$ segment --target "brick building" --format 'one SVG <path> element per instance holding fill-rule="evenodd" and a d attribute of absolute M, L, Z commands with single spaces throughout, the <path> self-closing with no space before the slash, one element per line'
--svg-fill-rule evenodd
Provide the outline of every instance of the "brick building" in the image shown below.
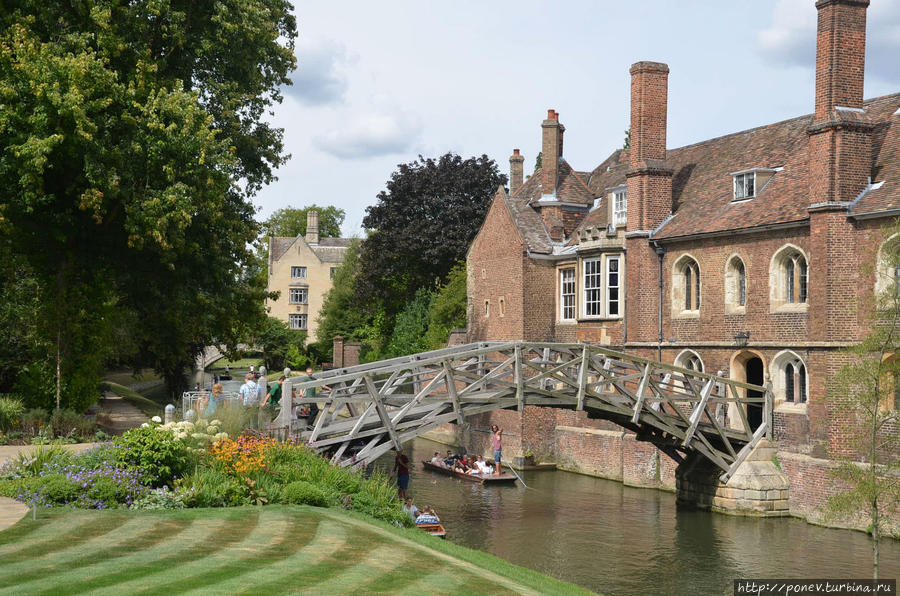
<path fill-rule="evenodd" d="M 292 329 L 307 331 L 310 340 L 315 340 L 318 314 L 322 307 L 325 296 L 332 287 L 332 279 L 336 270 L 343 261 L 345 252 L 350 244 L 351 238 L 319 238 L 318 214 L 315 210 L 307 213 L 307 231 L 305 236 L 289 237 L 269 237 L 268 279 L 267 292 L 281 292 L 277 300 L 266 299 L 266 307 L 271 315 L 284 321 Z"/>
<path fill-rule="evenodd" d="M 780 464 L 791 481 L 791 513 L 812 519 L 827 496 L 829 454 L 847 452 L 847 426 L 824 400 L 837 370 L 847 359 L 842 351 L 865 334 L 866 305 L 879 285 L 895 283 L 896 271 L 887 271 L 878 259 L 895 240 L 883 232 L 900 213 L 900 94 L 863 100 L 866 0 L 819 0 L 814 113 L 675 149 L 666 147 L 668 66 L 653 62 L 637 62 L 631 69 L 631 147 L 613 152 L 591 171 L 577 171 L 563 159 L 563 126 L 552 109 L 542 124 L 542 168 L 523 182 L 522 157 L 516 149 L 510 159 L 510 192 L 500 188 L 468 255 L 470 340 L 511 339 L 594 342 L 658 360 L 758 384 L 771 383 L 775 399 L 775 436 Z M 520 435 L 510 449 L 534 452 L 565 467 L 645 486 L 674 488 L 674 462 L 605 422 L 585 419 L 584 413 L 528 408 L 525 413 L 497 412 L 490 416 Z M 747 412 L 752 426 L 761 422 L 762 410 Z"/>

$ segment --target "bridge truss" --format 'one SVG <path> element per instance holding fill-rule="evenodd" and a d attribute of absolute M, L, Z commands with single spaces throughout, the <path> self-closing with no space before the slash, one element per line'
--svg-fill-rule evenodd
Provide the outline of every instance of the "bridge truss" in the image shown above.
<path fill-rule="evenodd" d="M 463 425 L 470 416 L 498 409 L 523 409 L 527 405 L 585 410 L 591 417 L 607 419 L 636 433 L 637 439 L 651 442 L 679 462 L 691 451 L 696 451 L 720 468 L 725 482 L 771 427 L 771 394 L 766 388 L 654 361 L 588 344 L 516 342 L 480 342 L 322 373 L 313 381 L 292 384 L 300 393 L 310 387 L 322 388 L 316 400 L 323 407 L 311 430 L 294 430 L 289 407 L 284 408 L 281 423 L 293 436 L 321 452 L 327 452 L 338 465 L 369 463 L 389 450 L 448 421 Z M 761 424 L 752 430 L 747 411 L 759 407 L 763 412 Z M 289 385 L 284 392 L 288 407 L 291 393 Z"/>

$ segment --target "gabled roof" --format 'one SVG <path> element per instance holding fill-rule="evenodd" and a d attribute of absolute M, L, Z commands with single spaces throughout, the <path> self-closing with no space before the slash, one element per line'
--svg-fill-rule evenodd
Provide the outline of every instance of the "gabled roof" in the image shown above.
<path fill-rule="evenodd" d="M 530 177 L 517 191 L 514 195 L 508 195 L 505 191 L 498 194 L 505 203 L 529 251 L 542 254 L 550 254 L 552 250 L 552 243 L 541 217 L 528 203 L 528 198 L 536 192 L 539 199 L 540 188 L 539 175 L 535 174 Z"/>
<path fill-rule="evenodd" d="M 342 263 L 346 249 L 353 240 L 349 238 L 335 238 L 331 237 L 321 238 L 319 244 L 315 245 L 308 245 L 302 235 L 295 237 L 271 237 L 271 242 L 270 246 L 271 256 L 270 258 L 274 261 L 283 257 L 287 252 L 297 241 L 301 241 L 310 248 L 321 262 L 325 262 Z"/>
<path fill-rule="evenodd" d="M 812 114 L 667 151 L 667 163 L 674 170 L 673 185 L 673 217 L 653 235 L 657 238 L 672 238 L 703 233 L 711 233 L 803 221 L 808 218 L 809 194 L 809 144 L 807 129 L 812 121 Z M 863 104 L 869 118 L 876 126 L 876 177 L 892 181 L 870 192 L 853 206 L 852 213 L 900 207 L 900 158 L 897 147 L 900 142 L 900 117 L 893 115 L 900 105 L 900 93 L 867 101 Z M 755 168 L 781 168 L 752 200 L 733 202 L 733 180 L 730 173 Z"/>
<path fill-rule="evenodd" d="M 564 159 L 560 159 L 558 169 L 558 182 L 555 191 L 556 199 L 561 202 L 574 203 L 585 205 L 592 204 L 594 197 L 587 183 L 590 174 L 585 172 L 576 172 Z M 554 193 L 545 191 L 542 187 L 540 173 L 542 169 L 537 169 L 533 174 L 517 191 L 514 196 L 521 198 L 528 203 L 540 200 L 542 196 Z"/>

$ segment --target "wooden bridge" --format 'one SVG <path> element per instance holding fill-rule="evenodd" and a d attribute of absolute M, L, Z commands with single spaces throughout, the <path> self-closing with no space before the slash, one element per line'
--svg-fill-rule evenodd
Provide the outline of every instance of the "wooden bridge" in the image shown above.
<path fill-rule="evenodd" d="M 766 388 L 657 362 L 588 344 L 513 342 L 481 342 L 320 373 L 313 381 L 285 385 L 285 406 L 290 406 L 291 385 L 302 395 L 306 388 L 321 387 L 316 399 L 322 408 L 311 430 L 294 428 L 289 407 L 283 408 L 281 418 L 274 423 L 317 450 L 329 453 L 337 465 L 365 464 L 422 433 L 449 422 L 465 425 L 467 417 L 497 409 L 522 409 L 527 405 L 585 410 L 591 417 L 606 419 L 636 433 L 637 439 L 651 442 L 679 462 L 690 452 L 698 452 L 722 470 L 722 481 L 727 481 L 758 441 L 771 430 L 772 395 Z M 762 423 L 752 429 L 748 409 L 761 408 Z"/>

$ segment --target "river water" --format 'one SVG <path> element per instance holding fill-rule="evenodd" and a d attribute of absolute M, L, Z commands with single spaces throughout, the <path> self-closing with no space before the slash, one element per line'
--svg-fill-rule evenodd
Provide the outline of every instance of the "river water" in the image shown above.
<path fill-rule="evenodd" d="M 732 594 L 733 578 L 871 578 L 871 541 L 864 533 L 821 528 L 797 519 L 755 519 L 676 509 L 674 494 L 655 490 L 630 488 L 617 482 L 559 471 L 520 472 L 529 489 L 517 482 L 515 486 L 485 486 L 422 470 L 420 462 L 431 458 L 434 451 L 446 452 L 447 447 L 420 438 L 407 445 L 414 465 L 410 493 L 419 507 L 427 503 L 436 509 L 452 542 L 493 554 L 509 561 L 605 594 Z M 886 540 L 881 545 L 881 578 L 900 577 L 900 541 Z M 379 460 L 378 465 L 387 469 L 392 465 L 392 455 Z"/>

